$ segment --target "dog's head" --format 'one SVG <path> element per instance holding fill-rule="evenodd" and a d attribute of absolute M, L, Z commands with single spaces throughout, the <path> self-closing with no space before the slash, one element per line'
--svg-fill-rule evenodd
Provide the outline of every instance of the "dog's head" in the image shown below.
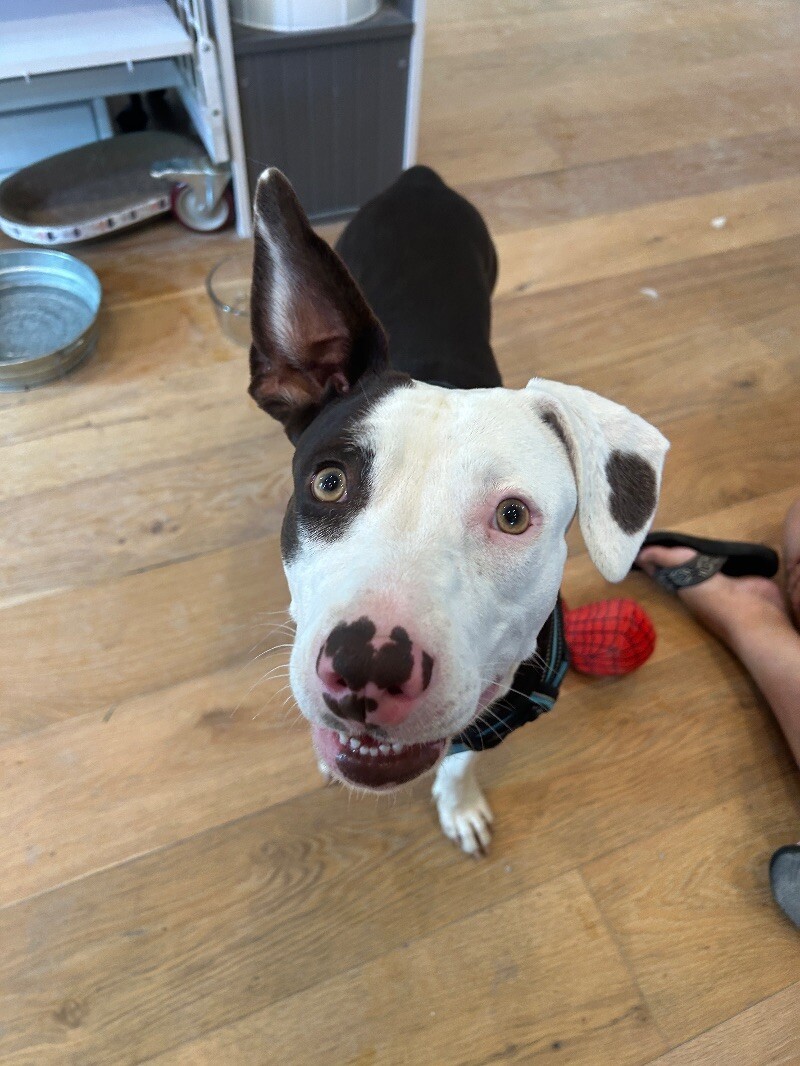
<path fill-rule="evenodd" d="M 567 551 L 564 537 L 576 510 L 589 553 L 606 579 L 618 581 L 628 572 L 655 510 L 667 442 L 656 429 L 623 407 L 576 387 L 535 379 L 524 389 L 449 390 L 415 381 L 390 369 L 385 334 L 341 260 L 311 229 L 288 183 L 277 171 L 267 171 L 257 189 L 250 393 L 260 406 L 283 423 L 296 448 L 293 465 L 294 489 L 283 524 L 282 550 L 297 631 L 291 658 L 291 683 L 299 707 L 312 724 L 318 753 L 335 774 L 357 788 L 385 789 L 408 781 L 436 765 L 448 742 L 507 690 L 518 664 L 533 653 L 539 632 L 556 603 Z"/>

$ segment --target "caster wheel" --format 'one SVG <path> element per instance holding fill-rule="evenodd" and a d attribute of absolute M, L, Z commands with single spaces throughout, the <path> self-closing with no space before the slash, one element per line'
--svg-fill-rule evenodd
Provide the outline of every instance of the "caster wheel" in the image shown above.
<path fill-rule="evenodd" d="M 193 189 L 185 183 L 174 187 L 171 194 L 171 207 L 176 218 L 187 229 L 198 232 L 214 232 L 223 228 L 232 221 L 234 212 L 233 197 L 230 188 L 226 189 L 216 207 L 210 212 L 205 209 L 205 204 L 199 201 Z"/>

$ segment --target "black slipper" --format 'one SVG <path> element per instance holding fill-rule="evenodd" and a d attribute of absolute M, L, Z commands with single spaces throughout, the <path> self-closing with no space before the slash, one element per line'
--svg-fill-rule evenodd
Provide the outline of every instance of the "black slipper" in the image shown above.
<path fill-rule="evenodd" d="M 783 846 L 775 852 L 770 862 L 769 875 L 773 897 L 786 915 L 796 925 L 800 929 L 800 844 Z"/>
<path fill-rule="evenodd" d="M 670 592 L 696 585 L 719 572 L 732 577 L 759 576 L 773 578 L 779 569 L 779 557 L 774 550 L 762 544 L 708 539 L 678 532 L 663 531 L 649 533 L 641 546 L 684 547 L 697 551 L 697 556 L 686 563 L 672 567 L 657 568 L 653 576 L 655 580 Z M 635 562 L 632 569 L 641 569 Z"/>

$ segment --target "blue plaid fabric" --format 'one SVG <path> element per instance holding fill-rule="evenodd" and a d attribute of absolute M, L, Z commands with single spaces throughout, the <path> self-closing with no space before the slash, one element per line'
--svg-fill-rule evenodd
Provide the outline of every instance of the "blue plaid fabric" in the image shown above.
<path fill-rule="evenodd" d="M 507 695 L 494 703 L 465 730 L 453 739 L 448 755 L 468 750 L 479 751 L 497 746 L 514 730 L 552 709 L 557 699 L 560 687 L 569 665 L 568 651 L 565 640 L 562 608 L 560 598 L 555 608 L 545 624 L 537 641 L 537 654 L 519 666 Z"/>

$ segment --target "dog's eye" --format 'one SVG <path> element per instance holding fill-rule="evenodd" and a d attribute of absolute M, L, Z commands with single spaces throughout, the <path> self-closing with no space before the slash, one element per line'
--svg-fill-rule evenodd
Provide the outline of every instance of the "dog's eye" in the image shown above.
<path fill-rule="evenodd" d="M 509 498 L 502 501 L 496 508 L 495 517 L 498 529 L 507 534 L 516 535 L 523 533 L 529 528 L 531 521 L 530 513 L 527 505 L 517 498 Z"/>
<path fill-rule="evenodd" d="M 331 466 L 323 469 L 316 474 L 311 484 L 311 492 L 318 501 L 328 503 L 334 503 L 339 502 L 345 497 L 347 489 L 347 482 L 344 472 L 338 467 Z"/>

